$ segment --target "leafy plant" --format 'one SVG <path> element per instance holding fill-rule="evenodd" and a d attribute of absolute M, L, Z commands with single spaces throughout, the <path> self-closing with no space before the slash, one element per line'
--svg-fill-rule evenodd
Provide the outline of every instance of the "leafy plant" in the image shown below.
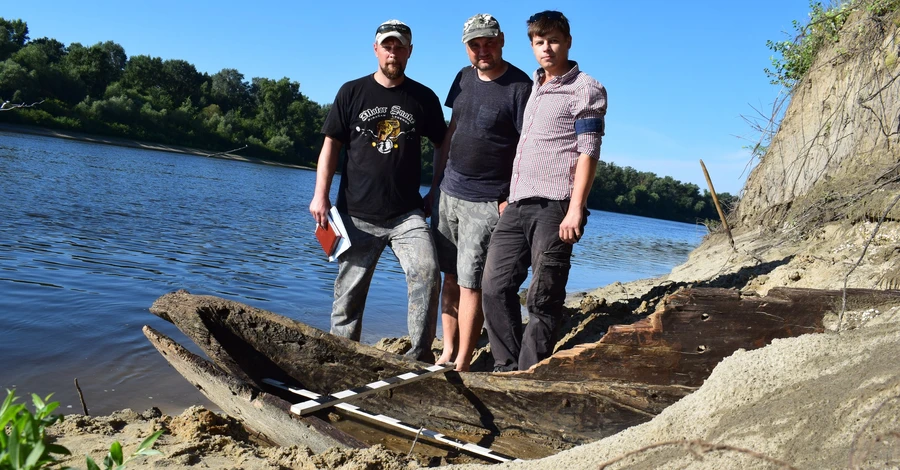
<path fill-rule="evenodd" d="M 805 76 L 821 48 L 826 44 L 839 42 L 839 31 L 854 9 L 856 2 L 842 1 L 836 6 L 826 8 L 819 2 L 811 1 L 810 22 L 803 26 L 796 20 L 792 22 L 793 26 L 797 33 L 794 39 L 781 41 L 767 41 L 767 46 L 781 56 L 771 58 L 773 69 L 764 69 L 772 84 L 780 84 L 791 89 Z"/>
<path fill-rule="evenodd" d="M 796 34 L 793 39 L 781 41 L 767 41 L 767 46 L 781 56 L 771 57 L 773 69 L 763 69 L 773 84 L 779 84 L 791 89 L 803 78 L 811 66 L 818 52 L 826 44 L 839 42 L 839 32 L 852 12 L 863 9 L 872 15 L 881 16 L 900 9 L 900 0 L 834 0 L 830 7 L 825 7 L 819 2 L 813 0 L 810 4 L 811 10 L 809 14 L 810 20 L 808 24 L 802 25 L 797 21 L 792 22 Z"/>
<path fill-rule="evenodd" d="M 103 461 L 104 466 L 103 470 L 124 470 L 127 463 L 139 457 L 155 455 L 161 455 L 159 451 L 152 449 L 153 444 L 162 434 L 165 430 L 159 430 L 146 438 L 132 454 L 125 460 L 123 455 L 121 445 L 117 440 L 112 444 L 106 456 Z M 86 459 L 88 470 L 99 470 L 101 469 L 89 455 Z"/>
<path fill-rule="evenodd" d="M 0 470 L 39 469 L 57 462 L 56 456 L 70 455 L 70 451 L 63 446 L 46 443 L 46 428 L 63 419 L 61 415 L 52 415 L 53 411 L 59 406 L 58 402 L 47 403 L 51 395 L 43 399 L 32 393 L 32 400 L 35 410 L 34 414 L 28 411 L 24 404 L 15 404 L 17 398 L 13 390 L 7 390 L 7 396 L 0 408 Z"/>
<path fill-rule="evenodd" d="M 47 402 L 51 395 L 41 399 L 37 394 L 31 394 L 35 412 L 31 413 L 24 404 L 15 403 L 18 399 L 14 390 L 7 390 L 7 396 L 0 408 L 0 470 L 28 470 L 45 468 L 58 462 L 57 456 L 72 455 L 68 449 L 60 445 L 46 443 L 46 428 L 64 419 L 62 415 L 53 415 L 52 412 L 59 406 L 58 402 Z M 117 441 L 112 444 L 107 455 L 103 460 L 104 470 L 124 470 L 128 462 L 143 456 L 160 455 L 159 451 L 151 449 L 155 442 L 165 430 L 159 430 L 146 438 L 128 458 L 124 458 L 121 444 Z M 86 459 L 88 470 L 101 470 L 89 455 Z"/>
<path fill-rule="evenodd" d="M 879 16 L 900 9 L 900 0 L 871 0 L 867 6 L 866 10 L 871 13 Z"/>

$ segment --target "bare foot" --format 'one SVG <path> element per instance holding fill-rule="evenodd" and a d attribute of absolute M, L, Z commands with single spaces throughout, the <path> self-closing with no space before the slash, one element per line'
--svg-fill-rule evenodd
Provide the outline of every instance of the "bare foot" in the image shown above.
<path fill-rule="evenodd" d="M 444 351 L 440 357 L 435 363 L 436 364 L 443 364 L 451 362 L 453 362 L 452 357 L 452 352 L 450 352 Z"/>
<path fill-rule="evenodd" d="M 461 363 L 457 363 L 456 366 L 455 371 L 469 371 L 470 369 L 470 364 L 467 362 L 463 362 Z"/>

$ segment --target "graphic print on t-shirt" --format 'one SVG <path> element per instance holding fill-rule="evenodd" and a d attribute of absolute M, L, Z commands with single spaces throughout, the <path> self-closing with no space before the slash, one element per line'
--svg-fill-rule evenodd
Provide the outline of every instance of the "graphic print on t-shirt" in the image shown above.
<path fill-rule="evenodd" d="M 398 104 L 391 107 L 376 107 L 364 110 L 359 115 L 359 119 L 364 122 L 365 129 L 357 125 L 356 131 L 363 133 L 371 139 L 371 145 L 384 155 L 399 147 L 399 138 L 405 134 L 415 131 L 415 120 L 412 114 L 404 111 Z M 401 130 L 404 126 L 408 130 Z"/>

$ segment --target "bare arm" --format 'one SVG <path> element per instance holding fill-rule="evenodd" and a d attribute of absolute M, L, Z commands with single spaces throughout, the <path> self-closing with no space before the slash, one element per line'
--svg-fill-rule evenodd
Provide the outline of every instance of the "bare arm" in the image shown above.
<path fill-rule="evenodd" d="M 449 157 L 450 142 L 457 126 L 456 115 L 454 113 L 448 126 L 440 151 L 439 153 L 436 147 L 433 164 L 434 166 L 433 177 L 431 187 L 431 192 L 436 192 L 439 185 Z"/>
<path fill-rule="evenodd" d="M 318 160 L 316 175 L 316 182 L 314 195 L 309 208 L 310 212 L 316 221 L 320 226 L 325 226 L 327 219 L 327 214 L 331 207 L 329 196 L 331 186 L 338 162 L 342 143 L 326 135 Z"/>
<path fill-rule="evenodd" d="M 574 244 L 581 238 L 582 234 L 583 214 L 586 207 L 587 199 L 594 179 L 598 161 L 586 154 L 581 154 L 578 159 L 575 172 L 573 189 L 567 214 L 560 225 L 559 232 L 560 239 L 565 243 Z"/>
<path fill-rule="evenodd" d="M 453 134 L 456 128 L 456 119 L 454 113 L 449 124 L 441 147 L 435 147 L 433 162 L 433 177 L 430 190 L 425 199 L 426 212 L 430 211 L 434 200 L 437 196 L 440 184 L 449 156 L 450 142 Z"/>

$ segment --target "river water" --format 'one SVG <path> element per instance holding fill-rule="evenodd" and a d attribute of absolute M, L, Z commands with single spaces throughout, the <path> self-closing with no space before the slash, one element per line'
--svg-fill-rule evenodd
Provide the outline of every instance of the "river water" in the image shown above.
<path fill-rule="evenodd" d="M 290 317 L 322 329 L 328 328 L 336 264 L 326 262 L 313 235 L 314 223 L 307 210 L 316 179 L 313 171 L 147 150 L 118 147 L 53 138 L 0 132 L 0 389 L 16 388 L 19 395 L 54 393 L 63 413 L 82 412 L 74 381 L 77 377 L 91 415 L 129 407 L 141 411 L 155 405 L 167 413 L 178 413 L 188 405 L 209 403 L 168 365 L 143 336 L 140 328 L 147 323 L 196 352 L 200 351 L 175 328 L 147 311 L 157 297 L 177 289 L 229 298 Z M 593 211 L 584 237 L 576 247 L 568 288 L 571 292 L 661 275 L 684 261 L 706 232 L 704 226 Z M 382 337 L 406 334 L 406 287 L 403 273 L 389 249 L 385 251 L 375 275 L 366 308 L 363 342 L 373 343 Z"/>

